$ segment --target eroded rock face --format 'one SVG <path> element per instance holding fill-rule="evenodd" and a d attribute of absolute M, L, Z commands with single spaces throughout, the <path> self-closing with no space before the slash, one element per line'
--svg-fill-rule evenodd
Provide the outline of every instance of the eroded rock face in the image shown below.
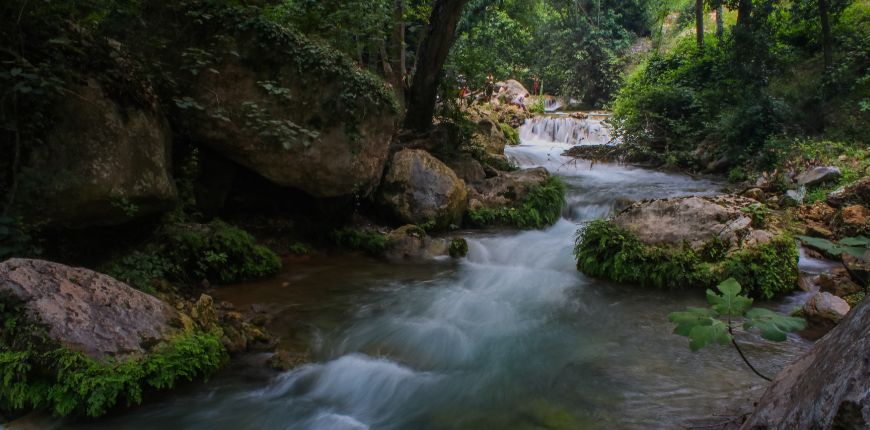
<path fill-rule="evenodd" d="M 178 319 L 178 313 L 168 305 L 154 297 L 134 289 L 108 276 L 83 268 L 75 268 L 43 260 L 11 259 L 0 264 L 0 300 L 21 305 L 28 318 L 44 325 L 50 338 L 71 350 L 78 351 L 96 359 L 134 355 L 146 352 L 149 346 L 170 337 L 175 331 L 172 326 Z"/>
<path fill-rule="evenodd" d="M 72 96 L 64 97 L 56 108 L 57 122 L 48 133 L 44 143 L 33 147 L 30 159 L 26 161 L 17 201 L 17 211 L 32 223 L 55 227 L 82 227 L 96 225 L 117 225 L 139 217 L 172 208 L 177 201 L 177 192 L 170 174 L 171 133 L 164 117 L 157 110 L 130 102 L 123 104 L 110 98 L 103 86 L 94 79 L 90 79 L 83 85 L 69 89 Z"/>
<path fill-rule="evenodd" d="M 631 206 L 618 215 L 614 220 L 616 224 L 633 232 L 646 244 L 682 244 L 685 240 L 693 249 L 698 249 L 710 242 L 711 238 L 717 237 L 724 243 L 732 247 L 738 247 L 745 242 L 750 245 L 767 243 L 773 235 L 766 231 L 753 228 L 751 218 L 740 210 L 756 202 L 748 198 L 729 195 L 712 197 L 684 197 L 640 202 Z"/>
<path fill-rule="evenodd" d="M 221 64 L 213 66 L 217 73 L 201 73 L 190 90 L 198 108 L 177 109 L 176 116 L 189 138 L 246 167 L 278 185 L 300 189 L 315 197 L 322 198 L 370 194 L 377 187 L 389 155 L 389 146 L 397 118 L 380 84 L 368 78 L 334 53 L 320 53 L 315 46 L 307 55 L 300 46 L 314 46 L 301 35 L 277 27 L 271 29 L 284 35 L 252 34 L 235 38 L 232 49 L 238 56 L 226 55 Z M 276 43 L 294 44 L 292 50 Z"/>
<path fill-rule="evenodd" d="M 864 300 L 829 333 L 815 344 L 803 357 L 780 373 L 759 401 L 755 411 L 743 425 L 742 430 L 805 429 L 865 429 L 870 427 L 870 331 L 870 301 Z"/>
<path fill-rule="evenodd" d="M 542 167 L 508 172 L 504 172 L 495 177 L 490 178 L 474 186 L 470 193 L 469 206 L 473 209 L 489 208 L 494 209 L 505 207 L 514 207 L 523 201 L 531 190 L 543 184 L 550 176 L 549 172 Z"/>
<path fill-rule="evenodd" d="M 459 225 L 467 204 L 467 193 L 466 184 L 448 167 L 424 150 L 405 149 L 394 154 L 383 181 L 380 195 L 381 200 L 397 219 L 408 224 L 426 224 L 433 221 L 437 227 L 446 228 L 452 224 Z"/>

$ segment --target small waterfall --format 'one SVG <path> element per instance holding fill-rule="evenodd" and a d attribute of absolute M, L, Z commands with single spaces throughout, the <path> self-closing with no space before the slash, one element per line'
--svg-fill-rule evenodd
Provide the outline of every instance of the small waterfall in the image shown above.
<path fill-rule="evenodd" d="M 600 145 L 613 143 L 611 126 L 605 123 L 603 119 L 590 116 L 586 118 L 580 118 L 564 115 L 557 116 L 540 116 L 527 120 L 525 124 L 520 130 L 520 136 L 524 141 L 540 143 L 558 143 L 572 146 L 583 145 Z"/>
<path fill-rule="evenodd" d="M 563 106 L 561 101 L 555 98 L 546 98 L 544 105 L 545 112 L 554 112 L 558 110 Z"/>

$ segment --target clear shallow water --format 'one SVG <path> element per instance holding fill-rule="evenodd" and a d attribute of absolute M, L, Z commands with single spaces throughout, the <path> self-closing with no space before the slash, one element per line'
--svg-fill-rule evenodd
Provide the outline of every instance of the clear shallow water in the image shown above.
<path fill-rule="evenodd" d="M 567 216 L 546 231 L 498 232 L 470 235 L 468 257 L 460 262 L 433 262 L 393 265 L 358 257 L 325 259 L 291 264 L 277 280 L 220 289 L 218 295 L 242 307 L 260 302 L 278 317 L 270 324 L 288 346 L 309 348 L 313 363 L 282 374 L 269 374 L 241 362 L 206 384 L 194 386 L 115 418 L 89 424 L 81 428 L 130 429 L 611 429 L 681 428 L 687 420 L 728 413 L 750 402 L 765 385 L 742 364 L 733 349 L 718 346 L 692 354 L 685 339 L 672 335 L 667 313 L 704 302 L 701 293 L 640 290 L 590 279 L 577 272 L 570 252 L 578 222 L 608 215 L 618 198 L 638 199 L 714 192 L 716 185 L 709 181 L 622 166 L 573 162 L 559 156 L 565 146 L 539 141 L 508 150 L 524 166 L 542 165 L 564 177 L 569 186 Z M 776 345 L 755 342 L 755 336 L 741 336 L 748 344 L 746 352 L 763 372 L 775 374 L 808 346 L 800 340 Z"/>

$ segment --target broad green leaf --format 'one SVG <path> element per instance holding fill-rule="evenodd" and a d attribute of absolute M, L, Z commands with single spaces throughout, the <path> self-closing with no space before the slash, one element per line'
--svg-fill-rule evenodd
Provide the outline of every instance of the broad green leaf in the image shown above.
<path fill-rule="evenodd" d="M 870 247 L 870 238 L 863 236 L 859 236 L 855 237 L 842 238 L 839 242 L 841 245 Z"/>
<path fill-rule="evenodd" d="M 706 308 L 688 307 L 686 311 L 672 313 L 668 315 L 669 320 L 677 325 L 673 333 L 684 336 L 689 336 L 692 329 L 697 326 L 708 326 L 713 324 L 715 315 L 712 310 Z"/>
<path fill-rule="evenodd" d="M 748 330 L 752 328 L 757 328 L 761 330 L 761 334 L 764 339 L 775 341 L 785 341 L 787 338 L 786 333 L 803 330 L 806 326 L 806 321 L 802 318 L 786 316 L 764 308 L 755 308 L 748 311 L 746 314 L 747 319 L 744 324 L 744 329 Z"/>
<path fill-rule="evenodd" d="M 712 320 L 712 325 L 699 325 L 692 328 L 689 334 L 690 344 L 690 348 L 694 351 L 698 350 L 710 343 L 728 344 L 732 339 L 728 331 L 727 325 L 723 322 L 718 320 Z"/>
<path fill-rule="evenodd" d="M 711 290 L 707 289 L 707 299 L 714 311 L 721 315 L 741 316 L 752 303 L 752 299 L 739 295 L 741 288 L 738 282 L 734 278 L 729 278 L 718 285 L 717 288 L 722 292 L 722 296 L 717 294 Z"/>

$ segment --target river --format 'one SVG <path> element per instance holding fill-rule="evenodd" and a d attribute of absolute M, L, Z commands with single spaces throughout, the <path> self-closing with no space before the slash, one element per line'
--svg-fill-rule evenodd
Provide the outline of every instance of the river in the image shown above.
<path fill-rule="evenodd" d="M 469 233 L 469 255 L 463 260 L 392 264 L 362 257 L 325 257 L 289 264 L 276 280 L 222 288 L 215 294 L 244 308 L 255 303 L 277 315 L 269 326 L 284 339 L 284 346 L 309 350 L 312 363 L 281 374 L 263 370 L 255 354 L 241 360 L 205 384 L 192 385 L 139 408 L 81 427 L 101 429 L 496 429 L 628 429 L 683 428 L 691 421 L 729 414 L 749 404 L 766 385 L 746 368 L 733 349 L 719 345 L 692 353 L 685 338 L 673 335 L 667 313 L 704 302 L 703 293 L 651 290 L 593 280 L 576 271 L 571 252 L 576 231 L 584 221 L 607 216 L 620 200 L 716 193 L 718 185 L 713 181 L 625 166 L 573 160 L 559 155 L 575 142 L 561 141 L 527 126 L 521 133 L 523 144 L 506 151 L 524 167 L 543 166 L 566 180 L 568 205 L 560 222 L 541 231 L 499 231 Z M 749 356 L 763 372 L 774 375 L 810 344 L 797 338 L 781 344 L 770 344 L 740 332 Z M 770 305 L 785 309 L 792 304 L 787 299 Z"/>

